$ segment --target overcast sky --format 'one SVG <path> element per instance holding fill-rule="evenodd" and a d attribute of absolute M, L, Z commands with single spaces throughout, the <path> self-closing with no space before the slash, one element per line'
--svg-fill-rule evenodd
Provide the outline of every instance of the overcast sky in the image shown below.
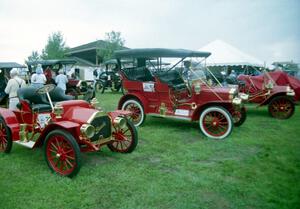
<path fill-rule="evenodd" d="M 51 0 L 46 1 L 40 0 L 0 0 L 0 62 L 9 61 L 16 61 L 22 64 L 33 50 L 41 51 L 45 45 L 48 37 L 52 32 L 61 31 L 64 36 L 67 46 L 73 47 L 104 38 L 105 32 L 113 31 L 120 31 L 127 47 L 133 48 L 138 47 L 160 47 L 198 49 L 216 39 L 220 39 L 261 60 L 269 62 L 291 60 L 300 62 L 300 0 L 192 0 L 77 0 Z"/>

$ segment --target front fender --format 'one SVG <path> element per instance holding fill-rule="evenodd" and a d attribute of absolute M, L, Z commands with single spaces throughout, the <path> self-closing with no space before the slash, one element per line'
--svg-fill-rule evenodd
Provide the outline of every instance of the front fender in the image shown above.
<path fill-rule="evenodd" d="M 34 146 L 34 147 L 38 147 L 42 145 L 45 139 L 50 132 L 58 129 L 65 130 L 73 135 L 76 140 L 80 139 L 79 138 L 80 132 L 80 124 L 78 123 L 73 122 L 69 121 L 58 121 L 60 122 L 55 122 L 50 124 L 43 130 L 41 134 L 38 138 Z"/>
<path fill-rule="evenodd" d="M 6 124 L 10 129 L 12 136 L 12 138 L 15 142 L 15 140 L 19 140 L 19 135 L 20 127 L 19 122 L 14 112 L 11 110 L 4 108 L 0 108 L 0 115 L 4 120 Z"/>
<path fill-rule="evenodd" d="M 143 107 L 145 112 L 147 112 L 148 105 L 148 101 L 147 100 L 143 95 L 136 93 L 130 93 L 128 94 L 127 94 L 121 97 L 118 104 L 118 109 L 121 110 L 123 104 L 126 100 L 131 99 L 135 99 L 139 101 Z"/>
<path fill-rule="evenodd" d="M 200 115 L 203 110 L 211 106 L 221 106 L 228 110 L 232 107 L 233 107 L 233 104 L 230 102 L 218 101 L 214 101 L 216 102 L 210 102 L 203 105 L 197 107 L 193 113 L 192 117 L 192 121 L 196 121 L 199 120 Z"/>
<path fill-rule="evenodd" d="M 115 110 L 117 111 L 109 112 L 108 113 L 108 114 L 112 121 L 114 121 L 115 118 L 119 116 L 125 116 L 125 117 L 131 114 L 131 113 L 130 111 L 122 110 Z"/>

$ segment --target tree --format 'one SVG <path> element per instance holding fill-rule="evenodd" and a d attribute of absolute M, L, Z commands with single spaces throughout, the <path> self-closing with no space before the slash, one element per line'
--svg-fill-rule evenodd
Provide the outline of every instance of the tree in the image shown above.
<path fill-rule="evenodd" d="M 32 51 L 31 55 L 29 57 L 28 55 L 27 61 L 32 62 L 37 61 L 41 59 L 39 54 L 38 51 Z"/>
<path fill-rule="evenodd" d="M 97 53 L 97 55 L 101 57 L 103 61 L 105 61 L 111 59 L 115 50 L 118 50 L 124 48 L 124 45 L 125 41 L 121 36 L 121 32 L 118 32 L 112 31 L 108 33 L 105 33 L 105 38 L 103 46 L 98 46 Z"/>
<path fill-rule="evenodd" d="M 55 32 L 50 35 L 49 35 L 47 44 L 46 45 L 42 52 L 41 58 L 44 59 L 60 59 L 65 57 L 65 52 L 67 48 L 65 45 L 65 42 L 62 33 L 58 31 L 59 32 Z"/>

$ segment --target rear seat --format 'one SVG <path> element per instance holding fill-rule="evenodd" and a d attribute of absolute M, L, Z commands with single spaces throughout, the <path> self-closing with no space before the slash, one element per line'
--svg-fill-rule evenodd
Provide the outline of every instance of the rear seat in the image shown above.
<path fill-rule="evenodd" d="M 126 75 L 129 80 L 143 81 L 144 82 L 149 81 L 153 81 L 155 80 L 148 68 L 142 67 L 138 67 L 140 68 L 133 68 L 124 70 L 124 71 Z"/>

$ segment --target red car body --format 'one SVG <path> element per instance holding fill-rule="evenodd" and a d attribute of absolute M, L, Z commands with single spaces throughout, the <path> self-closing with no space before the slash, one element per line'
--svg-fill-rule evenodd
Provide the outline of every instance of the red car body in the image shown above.
<path fill-rule="evenodd" d="M 276 74 L 270 73 L 266 73 L 261 75 L 257 76 L 242 75 L 238 76 L 238 80 L 243 83 L 239 85 L 239 91 L 245 93 L 249 94 L 249 102 L 258 104 L 258 106 L 268 105 L 268 109 L 271 116 L 280 119 L 285 119 L 289 118 L 293 115 L 295 107 L 294 106 L 294 99 L 297 97 L 294 90 L 288 85 L 277 85 L 282 83 L 282 79 L 276 79 L 276 77 L 279 78 Z"/>
<path fill-rule="evenodd" d="M 128 62 L 128 58 L 136 59 L 137 66 L 127 69 L 120 69 L 123 86 L 127 93 L 119 100 L 118 109 L 133 111 L 131 117 L 136 126 L 141 125 L 144 121 L 146 115 L 161 116 L 159 117 L 181 119 L 191 121 L 199 121 L 201 131 L 207 136 L 211 138 L 223 139 L 229 135 L 232 129 L 232 118 L 234 118 L 235 125 L 240 125 L 245 121 L 246 117 L 245 109 L 242 104 L 242 99 L 238 97 L 238 93 L 237 89 L 231 88 L 226 88 L 212 87 L 208 85 L 200 79 L 191 80 L 185 81 L 178 71 L 174 69 L 176 64 L 168 70 L 157 72 L 151 72 L 146 64 L 149 59 L 153 65 L 153 61 L 157 57 L 158 63 L 162 63 L 161 58 L 164 57 L 181 58 L 181 61 L 188 57 L 207 57 L 211 54 L 208 52 L 203 52 L 179 49 L 181 50 L 154 48 L 156 49 L 133 49 L 116 51 L 115 56 L 119 62 L 119 66 L 122 66 L 122 59 Z"/>
<path fill-rule="evenodd" d="M 57 101 L 61 98 L 64 99 L 66 95 L 62 95 L 59 88 L 54 89 L 55 93 L 50 96 L 58 100 L 49 103 L 40 95 L 34 93 L 34 88 L 29 87 L 19 90 L 19 96 L 20 102 L 19 109 L 14 111 L 0 107 L 0 152 L 5 152 L 7 153 L 11 151 L 12 142 L 31 148 L 39 147 L 44 145 L 46 161 L 51 169 L 61 175 L 71 177 L 77 174 L 80 168 L 80 152 L 90 152 L 99 151 L 102 146 L 107 145 L 113 151 L 126 153 L 134 150 L 137 144 L 137 133 L 135 127 L 125 118 L 131 113 L 127 111 L 117 111 L 106 113 L 96 108 L 94 103 L 91 104 L 85 101 L 81 100 Z M 67 148 L 72 155 L 68 159 Z M 124 130 L 128 132 L 125 136 Z"/>

